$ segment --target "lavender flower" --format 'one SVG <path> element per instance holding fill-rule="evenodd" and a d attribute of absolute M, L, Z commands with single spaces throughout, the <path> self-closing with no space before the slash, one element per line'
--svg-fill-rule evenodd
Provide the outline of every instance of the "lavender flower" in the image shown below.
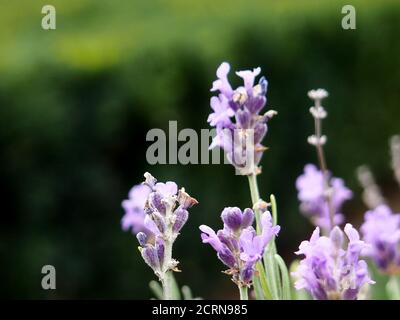
<path fill-rule="evenodd" d="M 127 231 L 132 228 L 132 232 L 136 234 L 139 232 L 146 232 L 148 231 L 144 224 L 145 216 L 144 207 L 147 197 L 152 190 L 146 185 L 140 184 L 132 187 L 133 188 L 129 191 L 128 198 L 122 202 L 122 206 L 125 210 L 125 214 L 121 221 L 122 227 L 124 231 Z"/>
<path fill-rule="evenodd" d="M 305 289 L 317 300 L 354 300 L 358 298 L 358 294 L 364 285 L 375 283 L 369 277 L 367 265 L 365 261 L 359 259 L 360 252 L 368 246 L 361 240 L 357 231 L 351 224 L 346 224 L 344 231 L 349 240 L 346 249 L 343 248 L 344 236 L 340 228 L 336 226 L 330 233 L 329 237 L 324 236 L 320 236 L 320 231 L 318 227 L 314 231 L 310 240 L 302 242 L 296 254 L 305 256 L 298 267 L 296 272 L 291 273 L 298 278 L 295 284 L 296 290 Z"/>
<path fill-rule="evenodd" d="M 321 104 L 322 100 L 328 97 L 328 92 L 324 89 L 317 89 L 308 91 L 308 97 L 313 100 L 314 104 L 309 110 L 314 119 L 315 133 L 307 138 L 308 142 L 316 148 L 320 170 L 318 170 L 315 166 L 310 164 L 305 166 L 305 173 L 297 179 L 296 184 L 298 191 L 298 197 L 301 202 L 300 210 L 304 213 L 310 216 L 314 224 L 321 227 L 326 231 L 330 231 L 334 226 L 343 222 L 343 216 L 339 212 L 344 201 L 352 198 L 352 192 L 346 188 L 342 179 L 334 178 L 328 170 L 323 147 L 327 141 L 327 137 L 322 134 L 322 120 L 328 116 L 327 112 Z"/>
<path fill-rule="evenodd" d="M 208 120 L 211 126 L 216 127 L 217 134 L 212 143 L 210 149 L 217 146 L 223 149 L 227 156 L 228 161 L 233 164 L 240 174 L 246 175 L 259 172 L 258 166 L 263 153 L 266 149 L 261 143 L 267 132 L 267 121 L 277 113 L 271 110 L 263 115 L 259 114 L 266 103 L 267 80 L 262 76 L 259 81 L 255 86 L 255 79 L 260 73 L 261 69 L 257 68 L 252 71 L 248 70 L 235 73 L 244 80 L 244 85 L 233 90 L 227 78 L 230 70 L 230 65 L 224 61 L 217 70 L 217 75 L 218 79 L 214 81 L 211 91 L 219 91 L 218 95 L 211 98 L 210 105 L 214 112 L 209 115 Z"/>
<path fill-rule="evenodd" d="M 280 226 L 273 226 L 271 216 L 268 211 L 264 212 L 261 218 L 262 231 L 260 235 L 257 235 L 255 229 L 251 226 L 254 220 L 254 211 L 248 208 L 243 211 L 236 207 L 228 207 L 223 210 L 221 217 L 224 223 L 224 228 L 216 232 L 206 225 L 200 225 L 201 235 L 203 243 L 209 243 L 217 253 L 218 258 L 230 269 L 226 273 L 232 275 L 232 279 L 239 287 L 244 286 L 249 286 L 253 277 L 255 265 L 262 257 L 266 247 L 273 237 L 277 235 L 280 229 Z"/>
<path fill-rule="evenodd" d="M 327 198 L 324 176 L 322 172 L 313 164 L 307 164 L 304 169 L 304 173 L 296 179 L 296 187 L 298 191 L 298 198 L 301 202 L 300 209 L 305 215 L 309 216 L 314 224 L 325 230 L 330 230 L 332 227 L 330 221 L 330 210 Z M 332 209 L 334 213 L 334 224 L 337 225 L 343 222 L 344 218 L 340 211 L 344 202 L 352 198 L 352 192 L 344 185 L 344 181 L 342 179 L 329 176 L 330 191 Z"/>
<path fill-rule="evenodd" d="M 172 276 L 171 272 L 177 269 L 178 261 L 172 258 L 172 246 L 182 228 L 185 224 L 188 218 L 188 209 L 198 202 L 186 193 L 184 187 L 179 190 L 175 182 L 157 183 L 156 179 L 146 172 L 144 184 L 133 187 L 129 194 L 129 199 L 122 202 L 122 204 L 126 212 L 122 222 L 124 230 L 131 228 L 137 233 L 137 238 L 140 246 L 139 249 L 144 260 L 153 270 L 163 284 L 165 299 L 172 299 Z"/>
<path fill-rule="evenodd" d="M 380 205 L 375 209 L 366 212 L 363 225 L 361 227 L 364 241 L 371 245 L 363 253 L 368 256 L 371 257 L 381 272 L 391 275 L 400 275 L 400 214 L 394 214 L 388 206 L 384 205 Z"/>

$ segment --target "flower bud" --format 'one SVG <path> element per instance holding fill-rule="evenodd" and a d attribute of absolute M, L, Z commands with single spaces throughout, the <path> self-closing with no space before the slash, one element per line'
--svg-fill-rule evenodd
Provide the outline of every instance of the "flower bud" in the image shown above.
<path fill-rule="evenodd" d="M 151 214 L 151 220 L 153 220 L 153 221 L 157 227 L 160 233 L 164 233 L 166 227 L 164 218 L 159 212 L 155 211 Z"/>
<path fill-rule="evenodd" d="M 180 207 L 177 208 L 174 213 L 175 215 L 175 221 L 172 229 L 174 233 L 179 233 L 179 232 L 187 221 L 188 219 L 188 211 L 180 206 Z"/>
<path fill-rule="evenodd" d="M 251 263 L 249 263 L 241 270 L 240 275 L 240 280 L 245 284 L 247 284 L 251 282 L 254 274 L 253 264 Z"/>
<path fill-rule="evenodd" d="M 159 270 L 160 266 L 159 260 L 158 256 L 157 251 L 154 246 L 146 246 L 141 252 L 142 256 L 145 262 L 155 271 Z"/>
<path fill-rule="evenodd" d="M 144 184 L 148 185 L 152 190 L 155 185 L 157 181 L 149 172 L 146 172 L 144 175 L 145 179 Z"/>
<path fill-rule="evenodd" d="M 243 212 L 241 226 L 243 229 L 248 227 L 252 225 L 254 220 L 254 213 L 252 209 L 246 208 Z"/>
<path fill-rule="evenodd" d="M 228 248 L 224 247 L 223 250 L 219 251 L 217 255 L 220 260 L 227 266 L 231 268 L 234 268 L 235 266 L 235 258 L 231 251 Z"/>
<path fill-rule="evenodd" d="M 242 221 L 242 213 L 240 209 L 236 207 L 229 207 L 224 209 L 221 215 L 221 217 L 223 221 L 225 226 L 234 231 L 236 231 L 241 227 Z"/>
<path fill-rule="evenodd" d="M 163 198 L 161 194 L 157 192 L 152 192 L 149 196 L 149 205 L 153 208 L 154 208 L 159 212 L 163 214 L 167 213 L 166 212 L 166 207 L 162 200 L 163 200 Z"/>
<path fill-rule="evenodd" d="M 164 261 L 165 247 L 163 240 L 161 238 L 157 238 L 155 246 L 155 248 L 157 255 L 160 267 L 163 266 Z"/>
<path fill-rule="evenodd" d="M 139 232 L 136 236 L 140 245 L 140 246 L 144 247 L 146 245 L 147 241 L 147 235 L 143 232 Z"/>

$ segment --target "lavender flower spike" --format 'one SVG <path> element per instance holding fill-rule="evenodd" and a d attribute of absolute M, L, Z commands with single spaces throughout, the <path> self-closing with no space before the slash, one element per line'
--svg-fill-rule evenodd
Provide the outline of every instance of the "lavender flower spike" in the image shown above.
<path fill-rule="evenodd" d="M 296 184 L 299 193 L 298 197 L 301 202 L 301 211 L 306 214 L 311 216 L 313 223 L 328 232 L 332 230 L 334 226 L 343 222 L 343 217 L 339 212 L 344 201 L 350 199 L 352 195 L 351 191 L 344 186 L 343 180 L 336 178 L 332 178 L 327 166 L 326 160 L 323 147 L 327 141 L 327 137 L 322 134 L 322 120 L 328 116 L 327 112 L 321 104 L 322 100 L 328 97 L 328 92 L 324 89 L 317 89 L 308 91 L 308 97 L 315 103 L 309 110 L 314 119 L 315 133 L 308 137 L 307 141 L 316 148 L 320 170 L 313 165 L 306 165 L 304 174 L 297 179 Z"/>
<path fill-rule="evenodd" d="M 363 253 L 367 256 L 371 257 L 381 272 L 390 275 L 400 275 L 400 214 L 394 214 L 388 206 L 384 205 L 380 205 L 376 209 L 366 212 L 363 225 L 361 227 L 364 241 L 371 245 Z"/>
<path fill-rule="evenodd" d="M 313 223 L 317 226 L 321 227 L 323 230 L 328 231 L 332 228 L 330 221 L 330 209 L 333 211 L 334 215 L 333 221 L 335 226 L 343 222 L 344 218 L 341 212 L 341 208 L 344 202 L 352 198 L 352 192 L 344 185 L 344 181 L 342 179 L 334 177 L 328 172 L 328 179 L 330 186 L 330 191 L 331 202 L 330 205 L 326 198 L 325 179 L 323 172 L 318 169 L 314 164 L 307 164 L 304 169 L 304 173 L 296 179 L 296 187 L 298 191 L 298 198 L 301 202 L 300 209 L 306 216 L 310 217 Z"/>
<path fill-rule="evenodd" d="M 260 114 L 266 103 L 267 80 L 262 76 L 256 84 L 255 79 L 261 72 L 260 68 L 249 70 L 236 72 L 237 75 L 243 79 L 244 85 L 233 90 L 228 79 L 228 74 L 230 70 L 230 66 L 227 62 L 223 62 L 217 70 L 217 80 L 214 81 L 211 91 L 218 91 L 218 95 L 211 97 L 210 104 L 213 111 L 208 118 L 210 125 L 216 128 L 217 134 L 209 148 L 219 147 L 225 151 L 228 160 L 238 171 L 242 175 L 247 175 L 259 173 L 258 165 L 266 148 L 261 143 L 267 132 L 267 121 L 277 113 L 271 110 L 264 114 Z"/>
<path fill-rule="evenodd" d="M 232 276 L 233 282 L 237 284 L 239 288 L 250 286 L 255 270 L 255 264 L 262 259 L 266 247 L 273 237 L 279 233 L 280 226 L 273 226 L 271 215 L 268 211 L 264 212 L 261 218 L 262 230 L 260 235 L 257 235 L 255 229 L 251 226 L 254 219 L 254 214 L 253 210 L 247 208 L 242 212 L 238 207 L 228 207 L 223 210 L 221 217 L 224 223 L 224 227 L 216 233 L 210 227 L 203 225 L 200 226 L 202 241 L 211 245 L 216 252 L 219 259 L 229 268 L 226 273 Z"/>
<path fill-rule="evenodd" d="M 320 231 L 318 227 L 314 231 L 310 240 L 302 242 L 296 254 L 306 256 L 300 263 L 296 271 L 291 274 L 298 278 L 295 284 L 296 290 L 304 289 L 310 293 L 315 300 L 354 300 L 358 298 L 358 295 L 365 285 L 375 283 L 369 277 L 367 265 L 365 261 L 359 259 L 361 251 L 369 247 L 360 238 L 357 230 L 353 228 L 351 224 L 346 224 L 344 231 L 348 239 L 347 248 L 344 248 L 344 235 L 341 229 L 336 226 L 330 233 L 329 237 L 324 236 L 320 236 Z"/>
<path fill-rule="evenodd" d="M 155 178 L 146 172 L 145 176 L 146 180 L 142 185 L 136 186 L 130 191 L 130 199 L 123 202 L 126 213 L 123 219 L 123 225 L 126 229 L 131 226 L 138 232 L 137 237 L 140 246 L 139 249 L 145 262 L 150 266 L 163 284 L 164 299 L 172 299 L 172 285 L 173 280 L 172 272 L 177 270 L 178 261 L 172 258 L 172 247 L 180 231 L 188 219 L 188 209 L 198 202 L 188 195 L 183 188 L 179 190 L 175 182 L 157 183 Z"/>

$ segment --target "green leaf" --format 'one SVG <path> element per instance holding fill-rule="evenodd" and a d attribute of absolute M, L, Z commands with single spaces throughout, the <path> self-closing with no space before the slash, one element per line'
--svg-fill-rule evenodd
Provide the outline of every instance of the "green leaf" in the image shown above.
<path fill-rule="evenodd" d="M 256 300 L 264 300 L 266 299 L 264 295 L 263 289 L 262 288 L 260 279 L 256 276 L 254 276 L 253 279 L 253 285 L 256 298 Z"/>
<path fill-rule="evenodd" d="M 275 254 L 275 259 L 279 268 L 281 276 L 282 289 L 282 293 L 281 298 L 284 300 L 291 300 L 291 292 L 290 279 L 287 267 L 284 261 L 279 254 Z"/>
<path fill-rule="evenodd" d="M 274 226 L 277 225 L 278 221 L 278 215 L 276 199 L 274 195 L 272 193 L 270 196 L 271 209 L 272 213 L 273 223 Z"/>
<path fill-rule="evenodd" d="M 161 285 L 157 281 L 153 280 L 151 282 L 150 280 L 149 286 L 151 290 L 157 299 L 162 300 L 163 300 L 163 290 Z"/>
<path fill-rule="evenodd" d="M 173 272 L 171 276 L 172 280 L 172 287 L 173 295 L 173 299 L 177 300 L 181 300 L 181 293 L 176 281 Z"/>
<path fill-rule="evenodd" d="M 183 299 L 186 300 L 193 300 L 193 297 L 190 287 L 186 285 L 184 285 L 181 290 L 182 291 Z"/>
<path fill-rule="evenodd" d="M 258 262 L 256 265 L 256 268 L 259 274 L 258 280 L 259 280 L 261 287 L 263 291 L 264 299 L 271 300 L 272 300 L 272 296 L 269 288 L 267 283 L 266 276 L 262 262 Z"/>
<path fill-rule="evenodd" d="M 269 245 L 268 249 L 264 255 L 264 261 L 266 276 L 266 278 L 272 297 L 273 300 L 279 300 L 279 293 L 278 289 L 277 276 L 279 276 L 276 272 L 275 267 L 275 263 L 274 254 L 276 254 L 272 252 L 272 247 L 270 246 Z"/>

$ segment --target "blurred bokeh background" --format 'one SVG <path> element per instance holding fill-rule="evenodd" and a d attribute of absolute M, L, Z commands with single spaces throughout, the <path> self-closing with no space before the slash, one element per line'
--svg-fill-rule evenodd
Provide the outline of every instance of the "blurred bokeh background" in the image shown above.
<path fill-rule="evenodd" d="M 399 193 L 389 166 L 388 137 L 400 131 L 400 1 L 352 0 L 357 12 L 357 30 L 343 30 L 341 8 L 347 1 L 255 1 L 201 0 L 104 1 L 92 0 L 12 1 L 0 0 L 0 180 L 2 190 L 0 234 L 0 296 L 11 298 L 151 298 L 148 282 L 155 277 L 138 255 L 136 237 L 121 230 L 120 223 L 123 211 L 120 205 L 132 185 L 141 182 L 144 171 L 149 171 L 160 180 L 174 180 L 199 200 L 200 204 L 192 209 L 190 218 L 177 242 L 174 254 L 180 261 L 183 272 L 177 275 L 178 284 L 188 284 L 196 295 L 208 298 L 236 298 L 237 293 L 211 248 L 201 244 L 198 227 L 202 223 L 215 227 L 220 225 L 219 215 L 224 206 L 250 207 L 250 197 L 246 177 L 235 176 L 230 165 L 149 165 L 146 161 L 146 132 L 152 128 L 168 129 L 168 120 L 178 120 L 178 128 L 208 129 L 210 88 L 218 65 L 223 61 L 229 61 L 235 70 L 260 66 L 269 83 L 268 105 L 279 112 L 279 116 L 272 120 L 265 144 L 270 147 L 262 162 L 263 172 L 259 179 L 262 197 L 274 193 L 278 200 L 281 231 L 277 246 L 287 262 L 292 261 L 300 241 L 309 238 L 312 227 L 299 212 L 294 183 L 306 162 L 316 162 L 315 152 L 305 141 L 313 129 L 306 92 L 311 88 L 324 87 L 331 93 L 324 104 L 330 115 L 323 125 L 329 141 L 326 148 L 328 165 L 335 175 L 343 177 L 356 196 L 343 208 L 348 220 L 359 227 L 364 210 L 354 169 L 361 164 L 370 165 L 385 195 L 395 209 L 400 210 Z M 46 264 L 55 265 L 57 272 L 57 291 L 41 290 L 41 267 Z M 41 28 L 41 6 L 51 3 L 57 9 L 57 30 L 46 31 Z"/>

